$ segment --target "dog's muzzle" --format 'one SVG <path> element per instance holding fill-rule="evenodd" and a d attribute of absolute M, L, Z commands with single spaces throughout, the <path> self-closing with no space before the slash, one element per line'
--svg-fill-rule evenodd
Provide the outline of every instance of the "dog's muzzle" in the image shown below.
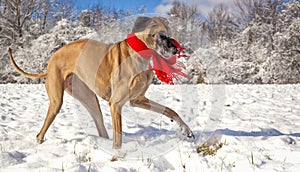
<path fill-rule="evenodd" d="M 174 43 L 171 38 L 166 35 L 165 32 L 161 31 L 158 33 L 157 44 L 158 52 L 165 57 L 169 57 L 176 54 L 179 51 L 177 47 Z"/>

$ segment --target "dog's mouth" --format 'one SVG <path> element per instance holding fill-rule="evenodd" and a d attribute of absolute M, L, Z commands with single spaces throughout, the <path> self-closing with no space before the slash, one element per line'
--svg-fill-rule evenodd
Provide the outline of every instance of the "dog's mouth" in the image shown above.
<path fill-rule="evenodd" d="M 167 58 L 172 56 L 176 54 L 178 52 L 178 48 L 176 46 L 173 42 L 171 38 L 169 36 L 168 37 L 164 31 L 160 31 L 157 35 L 156 43 L 157 47 L 157 52 L 163 56 Z"/>

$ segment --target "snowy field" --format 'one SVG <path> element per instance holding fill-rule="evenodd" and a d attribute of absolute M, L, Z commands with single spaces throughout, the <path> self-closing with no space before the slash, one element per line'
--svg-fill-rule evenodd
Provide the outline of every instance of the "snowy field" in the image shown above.
<path fill-rule="evenodd" d="M 148 93 L 150 98 L 170 107 L 178 113 L 194 132 L 196 139 L 191 141 L 180 135 L 180 130 L 176 123 L 159 114 L 130 107 L 126 105 L 123 109 L 123 143 L 121 150 L 112 150 L 112 130 L 111 119 L 108 105 L 105 101 L 100 100 L 106 127 L 110 136 L 110 140 L 97 137 L 96 129 L 91 118 L 83 108 L 69 95 L 65 94 L 63 107 L 54 122 L 49 129 L 45 136 L 46 141 L 42 144 L 37 144 L 35 138 L 43 123 L 48 107 L 48 98 L 43 85 L 0 85 L 0 171 L 153 171 L 238 171 L 298 171 L 300 167 L 300 85 L 230 85 L 164 86 L 151 86 Z M 204 156 L 195 149 L 205 142 L 212 143 L 223 143 L 222 147 L 213 155 Z"/>

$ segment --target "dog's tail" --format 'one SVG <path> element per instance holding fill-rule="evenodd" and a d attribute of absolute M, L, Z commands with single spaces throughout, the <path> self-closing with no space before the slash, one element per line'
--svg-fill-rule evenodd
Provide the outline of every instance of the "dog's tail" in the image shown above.
<path fill-rule="evenodd" d="M 12 53 L 10 47 L 8 50 L 8 55 L 9 53 L 10 60 L 12 64 L 17 71 L 19 73 L 25 76 L 25 77 L 32 78 L 41 78 L 47 76 L 48 72 L 44 72 L 39 74 L 30 74 L 22 70 L 16 63 L 13 58 Z"/>

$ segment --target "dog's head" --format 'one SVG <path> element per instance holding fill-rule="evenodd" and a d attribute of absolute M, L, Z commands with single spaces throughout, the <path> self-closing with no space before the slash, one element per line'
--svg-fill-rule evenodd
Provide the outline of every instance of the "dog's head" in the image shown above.
<path fill-rule="evenodd" d="M 156 51 L 165 57 L 169 57 L 177 53 L 178 50 L 176 46 L 172 41 L 170 38 L 171 34 L 171 30 L 169 26 L 169 22 L 165 18 L 159 17 L 155 17 L 151 18 L 147 17 L 138 17 L 134 25 L 132 32 L 136 34 L 148 47 Z"/>

